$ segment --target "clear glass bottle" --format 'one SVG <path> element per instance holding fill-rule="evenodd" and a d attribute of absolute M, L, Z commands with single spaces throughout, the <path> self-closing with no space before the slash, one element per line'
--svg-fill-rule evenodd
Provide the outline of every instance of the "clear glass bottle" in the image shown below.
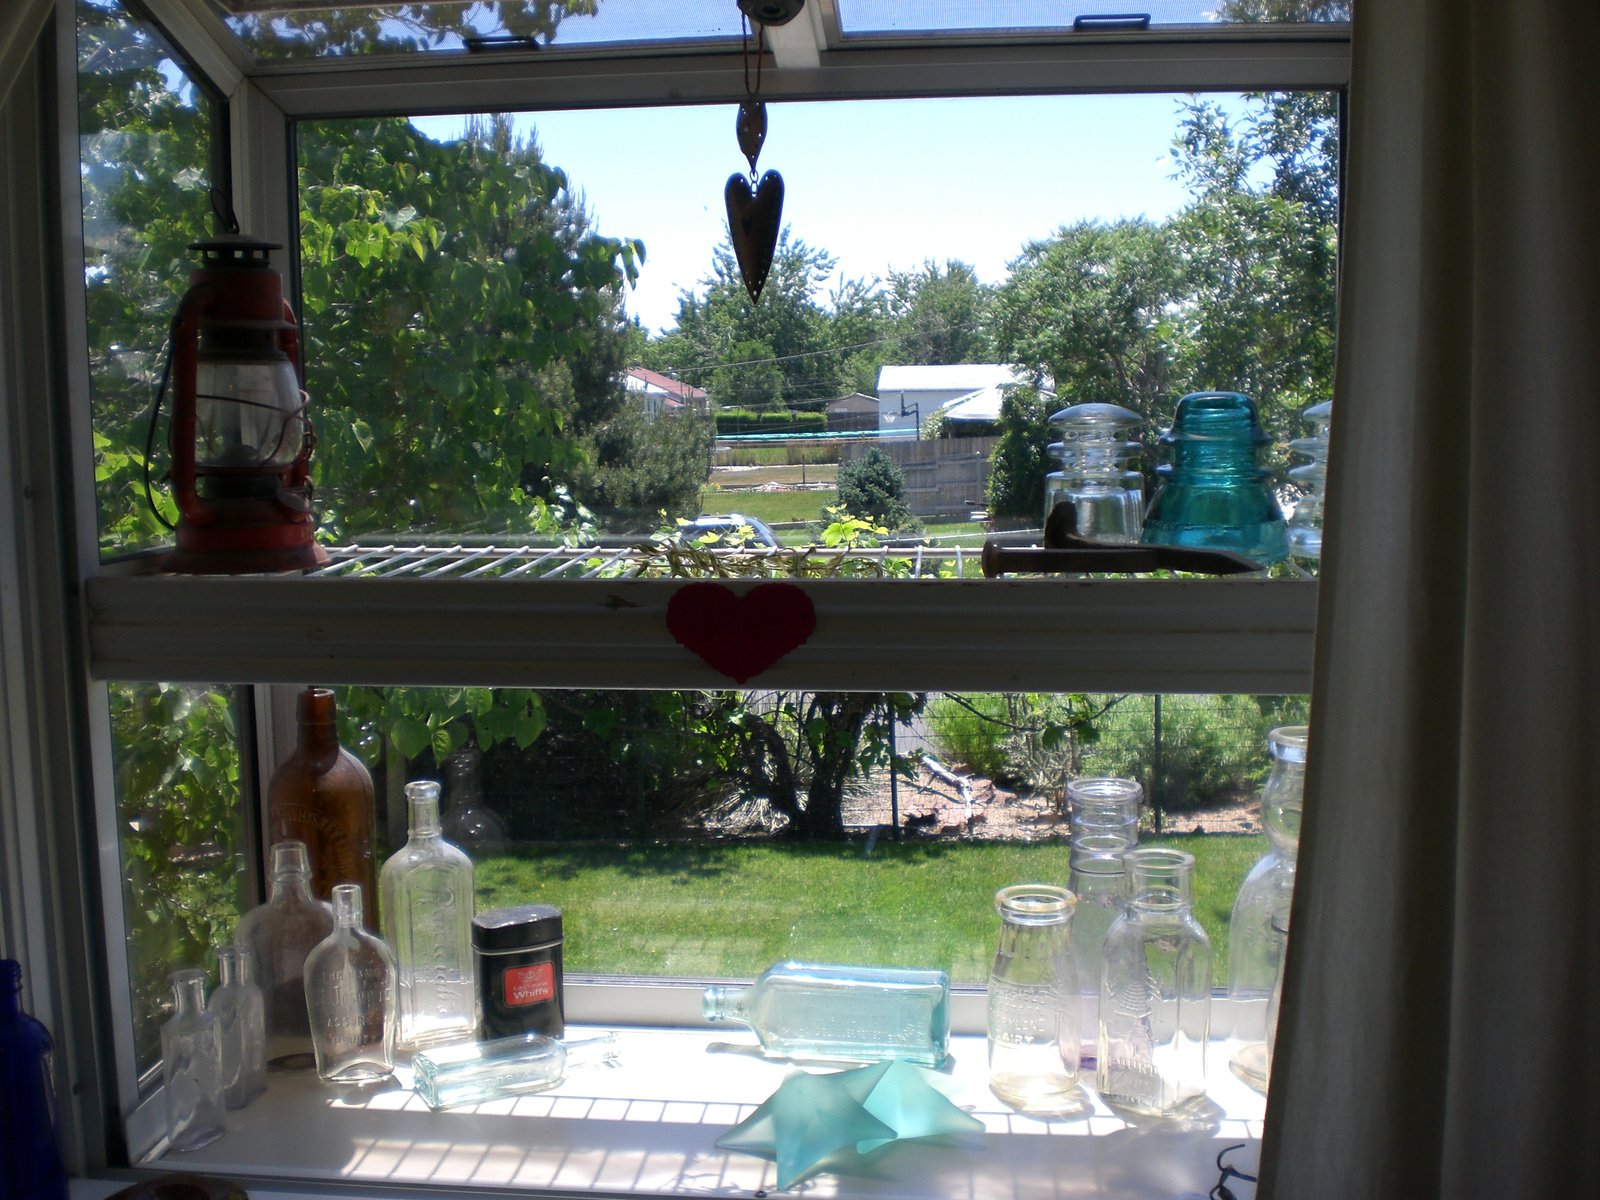
<path fill-rule="evenodd" d="M 735 1020 L 752 1028 L 767 1052 L 791 1057 L 877 1061 L 899 1059 L 934 1068 L 947 1056 L 949 1036 L 949 979 L 944 971 L 848 966 L 811 965 L 785 961 L 766 970 L 750 988 L 710 987 L 704 992 L 703 1011 L 707 1021 Z"/>
<path fill-rule="evenodd" d="M 1059 501 L 1066 500 L 1074 504 L 1078 536 L 1116 543 L 1137 543 L 1141 538 L 1144 503 L 1144 477 L 1139 465 L 1144 450 L 1137 438 L 1143 419 L 1128 409 L 1105 403 L 1085 403 L 1061 410 L 1050 417 L 1050 425 L 1059 439 L 1048 448 L 1060 467 L 1046 476 L 1045 521 Z"/>
<path fill-rule="evenodd" d="M 1303 494 L 1288 523 L 1287 533 L 1289 554 L 1306 558 L 1320 558 L 1329 441 L 1328 432 L 1331 421 L 1332 401 L 1328 401 L 1306 408 L 1302 414 L 1312 426 L 1312 435 L 1289 442 L 1289 451 L 1309 458 L 1308 462 L 1290 469 L 1288 475 L 1302 490 Z"/>
<path fill-rule="evenodd" d="M 471 741 L 444 761 L 444 807 L 442 822 L 444 837 L 476 859 L 498 855 L 504 851 L 507 835 L 501 818 L 485 802 L 481 782 L 482 752 Z"/>
<path fill-rule="evenodd" d="M 1212 985 L 1211 942 L 1193 915 L 1192 873 L 1195 859 L 1190 853 L 1164 848 L 1139 848 L 1125 853 L 1127 911 L 1110 927 L 1104 947 L 1095 1086 L 1108 1105 L 1146 1115 L 1172 1114 L 1204 1097 Z"/>
<path fill-rule="evenodd" d="M 392 955 L 383 941 L 364 930 L 361 888 L 354 884 L 339 884 L 333 889 L 334 931 L 307 956 L 305 971 L 305 989 L 318 1074 L 326 1083 L 369 1084 L 392 1075 L 395 1059 L 397 1018 L 396 973 Z"/>
<path fill-rule="evenodd" d="M 335 929 L 331 906 L 314 898 L 310 889 L 310 864 L 305 844 L 294 840 L 276 843 L 271 850 L 269 900 L 243 916 L 235 931 L 235 943 L 252 951 L 255 977 L 265 1002 L 266 1053 L 269 1064 L 277 1069 L 307 1068 L 313 1065 L 310 1025 L 307 1014 L 304 969 L 307 955 Z"/>
<path fill-rule="evenodd" d="M 1068 890 L 1040 883 L 1001 888 L 994 901 L 1002 923 L 988 985 L 988 1057 L 990 1090 L 1005 1103 L 1025 1113 L 1061 1113 L 1082 1100 L 1078 1086 L 1080 1047 L 1080 992 L 1070 930 L 1076 898 Z"/>
<path fill-rule="evenodd" d="M 1139 813 L 1144 791 L 1137 781 L 1113 777 L 1087 777 L 1070 781 L 1065 788 L 1071 833 L 1069 889 L 1077 899 L 1072 925 L 1072 940 L 1080 990 L 1080 1062 L 1092 1070 L 1096 1059 L 1100 976 L 1105 935 L 1124 910 L 1125 873 L 1121 856 L 1137 845 Z"/>
<path fill-rule="evenodd" d="M 398 971 L 398 1044 L 401 1051 L 474 1036 L 477 1026 L 477 997 L 473 971 L 472 922 L 474 911 L 473 867 L 465 853 L 442 839 L 439 809 L 439 783 L 422 779 L 405 785 L 410 815 L 409 841 L 382 866 L 381 879 L 384 932 Z"/>
<path fill-rule="evenodd" d="M 1273 766 L 1261 793 L 1260 816 L 1270 850 L 1256 863 L 1239 890 L 1231 917 L 1229 995 L 1233 1023 L 1229 1038 L 1229 1067 L 1249 1085 L 1265 1093 L 1270 1069 L 1269 1036 L 1271 1025 L 1267 1012 L 1282 964 L 1295 879 L 1299 831 L 1303 807 L 1304 776 L 1308 727 L 1290 726 L 1272 730 L 1267 738 Z"/>
<path fill-rule="evenodd" d="M 588 1066 L 613 1063 L 617 1060 L 617 1034 L 613 1032 L 597 1037 L 566 1042 L 537 1033 L 484 1041 L 463 1041 L 420 1051 L 412 1061 L 417 1094 L 432 1108 L 471 1104 L 544 1090 L 560 1082 L 569 1071 Z"/>
<path fill-rule="evenodd" d="M 18 1200 L 68 1200 L 68 1186 L 61 1153 L 50 1058 L 52 1043 L 45 1025 L 21 1009 L 22 969 L 16 960 L 0 959 L 0 1197 Z"/>
<path fill-rule="evenodd" d="M 1236 393 L 1209 392 L 1186 395 L 1178 403 L 1171 429 L 1159 439 L 1170 458 L 1157 468 L 1158 484 L 1145 517 L 1143 542 L 1238 552 L 1264 566 L 1282 560 L 1288 552 L 1285 522 L 1268 483 L 1272 470 L 1258 463 L 1259 452 L 1270 440 L 1261 428 L 1254 400 Z"/>
<path fill-rule="evenodd" d="M 225 1108 L 242 1109 L 266 1088 L 265 1000 L 254 979 L 252 950 L 237 945 L 216 950 L 220 983 L 209 998 L 207 1009 L 218 1018 L 222 1047 L 222 1074 Z"/>
<path fill-rule="evenodd" d="M 206 973 L 195 968 L 172 972 L 168 977 L 176 1008 L 175 1015 L 160 1027 L 164 1090 L 170 1151 L 189 1152 L 209 1144 L 224 1134 L 223 1059 L 220 1021 L 206 1009 Z"/>

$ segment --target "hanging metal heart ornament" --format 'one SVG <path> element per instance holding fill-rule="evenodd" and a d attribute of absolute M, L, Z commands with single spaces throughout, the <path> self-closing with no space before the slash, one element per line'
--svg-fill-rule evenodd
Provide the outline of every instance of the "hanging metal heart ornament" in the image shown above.
<path fill-rule="evenodd" d="M 724 192 L 730 239 L 743 281 L 753 303 L 758 303 L 772 264 L 781 227 L 785 183 L 777 171 L 769 170 L 757 180 L 757 162 L 767 134 L 767 110 L 759 96 L 765 26 L 757 23 L 755 86 L 750 85 L 748 23 L 745 27 L 744 56 L 746 98 L 740 105 L 735 130 L 739 148 L 750 164 L 749 178 L 737 173 L 729 177 Z"/>

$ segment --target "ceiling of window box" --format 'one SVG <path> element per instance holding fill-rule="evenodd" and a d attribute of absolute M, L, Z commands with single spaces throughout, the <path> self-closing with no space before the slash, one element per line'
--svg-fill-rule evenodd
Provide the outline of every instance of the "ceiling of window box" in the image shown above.
<path fill-rule="evenodd" d="M 427 2 L 330 5 L 324 0 L 207 0 L 258 59 L 293 59 L 375 54 L 450 53 L 500 49 L 660 46 L 664 49 L 736 41 L 741 35 L 740 15 L 733 0 L 442 0 Z M 1343 22 L 1349 19 L 1350 0 L 811 0 L 821 5 L 831 42 L 906 37 L 1037 35 L 1072 35 L 1079 18 L 1146 14 L 1152 29 L 1247 23 Z M 1086 26 L 1095 36 L 1140 36 L 1125 26 Z"/>

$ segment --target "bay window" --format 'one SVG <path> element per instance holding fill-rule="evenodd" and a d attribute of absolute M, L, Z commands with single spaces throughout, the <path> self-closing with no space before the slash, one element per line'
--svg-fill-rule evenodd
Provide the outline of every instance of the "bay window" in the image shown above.
<path fill-rule="evenodd" d="M 983 1091 L 983 995 L 996 886 L 1068 874 L 1060 785 L 1069 774 L 1127 774 L 1147 784 L 1152 840 L 1202 850 L 1203 912 L 1226 984 L 1227 910 L 1262 841 L 1242 805 L 1264 775 L 1266 729 L 1303 721 L 1317 608 L 1314 564 L 1243 577 L 981 578 L 982 522 L 828 535 L 830 490 L 768 552 L 692 541 L 676 522 L 700 514 L 713 462 L 711 415 L 635 415 L 621 378 L 649 359 L 730 412 L 751 395 L 794 413 L 871 384 L 909 340 L 914 303 L 821 269 L 809 280 L 831 325 L 800 369 L 768 342 L 712 360 L 715 281 L 690 281 L 670 335 L 629 322 L 629 288 L 657 251 L 589 209 L 603 197 L 532 146 L 542 115 L 595 109 L 593 129 L 664 128 L 663 163 L 710 111 L 720 123 L 743 93 L 738 13 L 732 2 L 322 6 L 236 0 L 59 0 L 53 30 L 77 68 L 52 94 L 79 158 L 60 164 L 62 220 L 82 228 L 82 260 L 67 263 L 59 457 L 65 623 L 57 633 L 74 735 L 60 760 L 80 773 L 81 955 L 50 976 L 91 996 L 92 1030 L 67 1040 L 73 1073 L 106 1117 L 103 1131 L 76 1118 L 86 1167 L 204 1168 L 268 1179 L 617 1190 L 761 1189 L 760 1164 L 712 1147 L 780 1078 L 701 1025 L 695 980 L 751 977 L 780 957 L 942 967 L 956 984 L 956 1077 L 1005 1151 L 969 1161 L 954 1147 L 894 1161 L 916 1185 L 1021 1195 L 1080 1171 L 1133 1195 L 1198 1190 L 1221 1138 L 1259 1139 L 1262 1104 L 1213 1054 L 1215 1111 L 1137 1164 L 1134 1127 L 1099 1109 L 1079 1122 L 1029 1122 Z M 1203 383 L 1259 396 L 1277 470 L 1331 374 L 1338 224 L 1339 98 L 1348 70 L 1348 15 L 1340 4 L 1158 4 L 1136 29 L 1079 6 L 894 4 L 817 0 L 772 39 L 762 85 L 790 144 L 765 151 L 780 170 L 822 110 L 927 124 L 956 104 L 978 125 L 996 101 L 1112 93 L 1171 97 L 1185 216 L 1021 230 L 984 353 L 1019 370 L 1040 411 L 1115 392 L 1140 411 L 1151 450 L 1180 392 Z M 475 1114 L 427 1114 L 406 1091 L 331 1098 L 307 1079 L 281 1081 L 209 1151 L 162 1158 L 157 1033 L 166 970 L 199 965 L 262 894 L 265 783 L 294 746 L 293 695 L 308 682 L 339 688 L 343 738 L 373 772 L 381 846 L 404 842 L 402 785 L 469 759 L 505 840 L 475 848 L 479 905 L 552 902 L 567 912 L 570 1021 L 622 1027 L 625 1067 Z M 282 244 L 318 439 L 313 468 L 325 569 L 291 577 L 163 576 L 165 417 L 152 411 L 171 314 L 212 208 L 231 204 L 245 230 Z M 815 632 L 742 687 L 672 637 L 665 610 L 686 577 L 792 581 L 816 610 Z M 1204 285 L 1148 284 L 1128 346 L 1098 363 L 1064 332 L 1082 313 L 1049 308 L 1051 273 L 1080 269 L 1081 292 L 1109 310 L 1108 266 L 1146 256 Z M 1232 120 L 1266 142 L 1294 118 L 1315 126 L 1294 155 L 1264 146 L 1255 178 L 1208 175 Z M 1240 802 L 1236 837 L 1190 811 L 1198 794 Z M 1006 179 L 986 171 L 966 186 L 976 223 Z M 718 179 L 656 178 L 653 185 L 717 193 Z M 687 463 L 705 466 L 689 491 L 659 483 Z M 847 726 L 847 754 L 831 763 L 828 736 Z M 845 1178 L 838 1191 L 896 1190 Z"/>

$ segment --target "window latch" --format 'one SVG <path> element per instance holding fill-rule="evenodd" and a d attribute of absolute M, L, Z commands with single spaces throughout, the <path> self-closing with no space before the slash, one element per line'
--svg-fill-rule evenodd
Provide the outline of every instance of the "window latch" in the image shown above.
<path fill-rule="evenodd" d="M 1148 29 L 1151 22 L 1151 15 L 1146 13 L 1134 14 L 1086 14 L 1075 16 L 1073 24 L 1074 32 L 1143 31 Z"/>

